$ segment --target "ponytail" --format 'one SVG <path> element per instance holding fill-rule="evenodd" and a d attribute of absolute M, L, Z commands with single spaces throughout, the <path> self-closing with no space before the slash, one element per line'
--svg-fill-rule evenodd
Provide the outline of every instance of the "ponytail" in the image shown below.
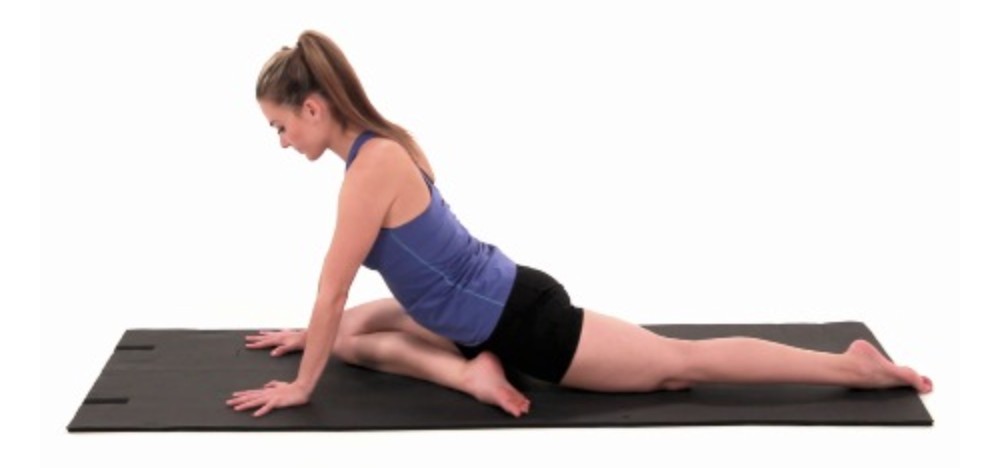
<path fill-rule="evenodd" d="M 316 31 L 308 30 L 300 34 L 295 48 L 283 47 L 268 60 L 260 73 L 256 87 L 256 98 L 299 109 L 310 93 L 318 93 L 325 99 L 335 121 L 346 129 L 350 124 L 371 130 L 375 134 L 395 141 L 404 147 L 416 163 L 426 171 L 431 180 L 435 179 L 425 154 L 409 133 L 403 128 L 385 119 L 370 102 L 354 70 L 339 47 L 330 38 Z"/>

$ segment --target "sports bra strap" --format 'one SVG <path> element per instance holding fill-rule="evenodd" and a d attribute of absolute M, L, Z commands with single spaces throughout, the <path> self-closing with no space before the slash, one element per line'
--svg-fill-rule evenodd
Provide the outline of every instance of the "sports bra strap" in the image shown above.
<path fill-rule="evenodd" d="M 355 159 L 357 155 L 360 148 L 366 141 L 375 136 L 375 134 L 369 130 L 363 130 L 354 142 L 347 158 L 346 167 L 347 171 L 349 167 Z"/>

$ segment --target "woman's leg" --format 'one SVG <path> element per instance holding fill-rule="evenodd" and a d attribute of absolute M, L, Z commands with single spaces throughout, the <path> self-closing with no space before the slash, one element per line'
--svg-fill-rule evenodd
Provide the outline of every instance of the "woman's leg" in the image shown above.
<path fill-rule="evenodd" d="M 450 340 L 439 336 L 418 324 L 407 315 L 400 303 L 390 298 L 362 304 L 345 310 L 341 321 L 339 334 L 332 350 L 340 360 L 356 365 L 433 382 L 471 395 L 482 402 L 499 406 L 516 417 L 529 410 L 529 400 L 508 383 L 499 360 L 491 353 L 484 352 L 472 360 L 465 359 Z"/>
<path fill-rule="evenodd" d="M 831 353 L 808 350 L 754 338 L 738 337 L 701 340 L 682 340 L 663 337 L 638 326 L 585 309 L 584 323 L 579 345 L 571 365 L 561 383 L 566 386 L 597 391 L 650 391 L 664 389 L 682 389 L 699 382 L 742 383 L 793 383 L 826 384 L 863 388 L 880 388 L 911 385 L 924 394 L 932 389 L 931 382 L 908 367 L 896 366 L 866 341 L 857 340 L 843 353 Z"/>

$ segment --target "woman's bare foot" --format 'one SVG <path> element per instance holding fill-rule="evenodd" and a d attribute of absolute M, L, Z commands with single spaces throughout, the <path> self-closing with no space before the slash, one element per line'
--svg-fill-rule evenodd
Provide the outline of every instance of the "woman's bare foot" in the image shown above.
<path fill-rule="evenodd" d="M 465 371 L 463 385 L 467 392 L 481 402 L 498 406 L 516 418 L 529 412 L 530 401 L 507 381 L 501 364 L 497 357 L 488 351 L 484 351 L 468 362 L 468 367 Z"/>
<path fill-rule="evenodd" d="M 889 360 L 869 342 L 864 340 L 856 340 L 850 345 L 845 354 L 853 358 L 862 381 L 857 387 L 870 388 L 885 388 L 901 386 L 912 386 L 920 393 L 927 393 L 932 391 L 933 385 L 930 379 L 919 374 L 909 367 L 896 365 Z"/>

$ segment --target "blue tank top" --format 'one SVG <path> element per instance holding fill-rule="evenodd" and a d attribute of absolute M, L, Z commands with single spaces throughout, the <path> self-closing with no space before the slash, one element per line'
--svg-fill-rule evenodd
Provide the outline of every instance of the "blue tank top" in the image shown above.
<path fill-rule="evenodd" d="M 455 216 L 435 185 L 420 168 L 432 198 L 429 205 L 419 216 L 396 228 L 382 228 L 363 265 L 379 272 L 391 292 L 413 319 L 433 332 L 466 346 L 476 346 L 488 338 L 497 324 L 516 277 L 516 264 L 494 245 L 482 242 L 471 235 Z M 351 147 L 346 164 L 348 170 L 363 143 L 375 135 L 368 130 L 361 133 Z"/>

